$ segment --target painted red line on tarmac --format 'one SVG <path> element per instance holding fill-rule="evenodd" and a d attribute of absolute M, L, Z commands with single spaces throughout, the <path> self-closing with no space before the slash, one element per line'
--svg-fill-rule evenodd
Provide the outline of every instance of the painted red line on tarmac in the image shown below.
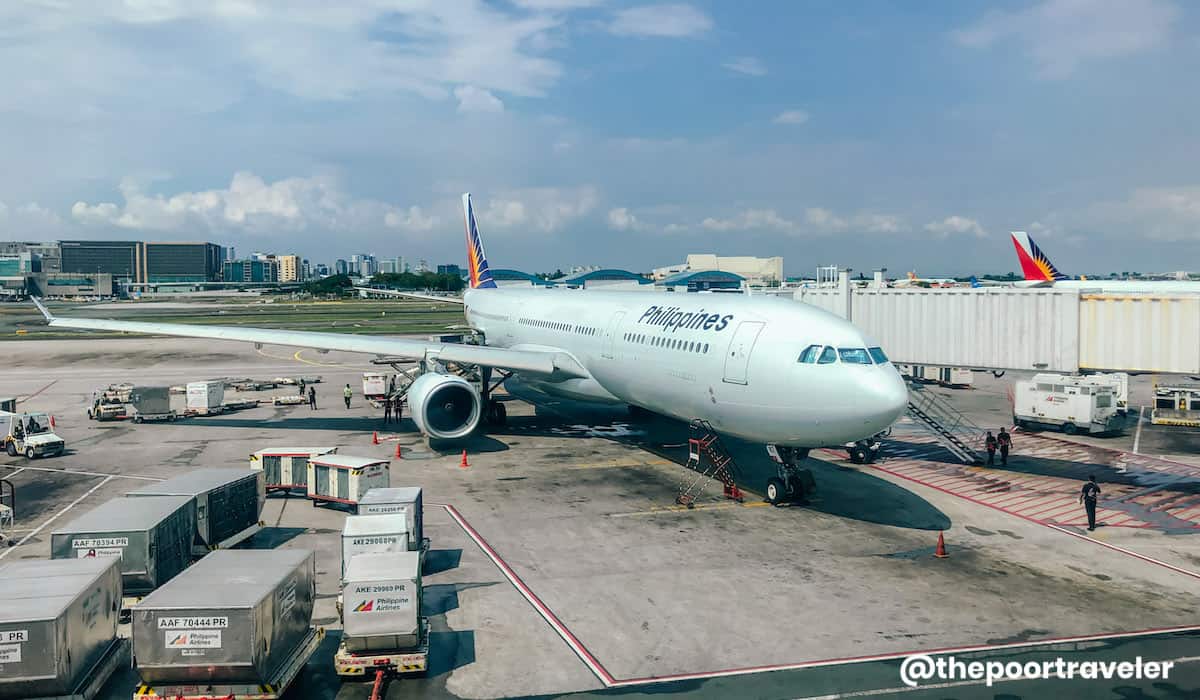
<path fill-rule="evenodd" d="M 1060 526 L 1035 519 L 1014 511 L 994 506 L 964 494 L 958 494 L 933 486 L 928 487 L 981 505 L 993 508 L 1030 522 L 1036 523 L 1055 530 L 1061 533 L 1116 551 L 1121 552 L 1145 562 L 1154 564 L 1199 580 L 1200 574 L 1138 553 L 1128 549 L 1120 547 L 1073 532 Z M 890 473 L 887 469 L 876 465 L 875 468 L 886 473 Z"/>
<path fill-rule="evenodd" d="M 963 479 L 963 476 L 957 474 L 949 477 L 939 476 L 935 478 L 926 480 L 927 483 L 936 484 L 947 484 L 957 480 Z"/>
<path fill-rule="evenodd" d="M 1112 527 L 1117 527 L 1122 526 L 1129 521 L 1138 520 L 1137 516 L 1131 515 L 1127 515 L 1123 518 L 1119 518 L 1106 524 L 1107 526 Z"/>
<path fill-rule="evenodd" d="M 1074 508 L 1079 504 L 1073 499 L 1068 498 L 1058 500 L 1052 505 L 1034 510 L 1025 511 L 1025 514 L 1031 517 L 1050 517 L 1053 513 L 1065 512 Z"/>
<path fill-rule="evenodd" d="M 1062 494 L 1051 494 L 1047 495 L 1043 494 L 1042 496 L 1023 502 L 1018 502 L 1004 506 L 1010 510 L 1024 512 L 1036 511 L 1038 508 L 1059 500 L 1063 497 Z"/>

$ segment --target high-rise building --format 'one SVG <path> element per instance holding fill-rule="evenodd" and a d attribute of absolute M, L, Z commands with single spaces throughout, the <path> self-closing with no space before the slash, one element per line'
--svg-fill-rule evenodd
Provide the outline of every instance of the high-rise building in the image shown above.
<path fill-rule="evenodd" d="M 423 259 L 420 259 L 416 271 L 419 274 L 429 272 L 429 266 L 427 261 Z"/>
<path fill-rule="evenodd" d="M 336 275 L 345 275 L 350 274 L 350 270 L 349 263 L 344 259 L 336 259 L 334 267 L 334 271 Z"/>
<path fill-rule="evenodd" d="M 300 280 L 305 281 L 311 279 L 312 275 L 312 268 L 308 259 L 302 259 L 301 263 Z"/>
<path fill-rule="evenodd" d="M 279 265 L 279 282 L 294 282 L 299 280 L 300 262 L 299 256 L 292 254 L 278 256 L 277 258 Z"/>
<path fill-rule="evenodd" d="M 315 267 L 315 272 L 316 276 L 321 277 L 326 277 L 330 275 L 330 271 L 328 266 L 323 263 L 318 263 Z"/>
<path fill-rule="evenodd" d="M 397 272 L 396 265 L 396 261 L 392 259 L 383 259 L 379 261 L 379 273 L 384 274 L 392 274 Z"/>
<path fill-rule="evenodd" d="M 223 261 L 220 247 L 211 243 L 150 242 L 142 244 L 141 268 L 138 272 L 137 281 L 154 283 L 179 282 L 200 282 L 216 280 L 221 273 Z"/>
<path fill-rule="evenodd" d="M 227 260 L 232 261 L 237 259 L 236 254 L 236 250 L 235 246 L 230 245 L 225 249 L 226 255 L 224 259 Z"/>
<path fill-rule="evenodd" d="M 280 267 L 278 261 L 269 259 L 250 259 L 238 261 L 226 261 L 223 266 L 224 272 L 224 281 L 229 282 L 278 282 Z"/>
<path fill-rule="evenodd" d="M 61 271 L 68 273 L 107 273 L 118 279 L 133 281 L 139 281 L 139 272 L 141 268 L 142 245 L 136 241 L 72 241 L 60 241 L 61 257 Z"/>

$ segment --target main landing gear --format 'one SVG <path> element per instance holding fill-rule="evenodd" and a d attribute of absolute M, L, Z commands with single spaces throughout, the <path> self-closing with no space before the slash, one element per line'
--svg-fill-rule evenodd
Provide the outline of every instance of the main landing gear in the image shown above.
<path fill-rule="evenodd" d="M 491 380 L 492 368 L 486 367 L 480 367 L 480 384 L 481 388 L 480 395 L 484 421 L 489 425 L 498 427 L 506 425 L 507 419 L 506 408 L 504 404 L 491 398 L 491 393 L 511 375 L 501 372 L 502 377 L 493 384 Z"/>
<path fill-rule="evenodd" d="M 800 461 L 807 458 L 809 451 L 806 449 L 767 445 L 768 454 L 777 466 L 777 475 L 767 480 L 766 497 L 768 502 L 776 506 L 788 503 L 804 503 L 808 495 L 815 492 L 815 480 L 810 469 L 798 467 Z"/>

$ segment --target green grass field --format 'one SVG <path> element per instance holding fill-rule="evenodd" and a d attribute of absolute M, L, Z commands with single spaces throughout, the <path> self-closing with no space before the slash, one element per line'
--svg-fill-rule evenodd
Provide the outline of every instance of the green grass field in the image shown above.
<path fill-rule="evenodd" d="M 99 305 L 61 302 L 48 304 L 51 312 L 57 315 L 134 321 L 233 326 L 377 335 L 430 334 L 445 332 L 453 326 L 465 324 L 461 306 L 416 300 L 278 301 L 271 303 L 259 303 L 240 300 L 228 302 L 198 302 L 188 308 L 182 308 L 175 302 L 167 304 L 144 302 Z M 31 303 L 0 304 L 0 340 L 17 340 L 122 337 L 120 333 L 49 328 Z"/>

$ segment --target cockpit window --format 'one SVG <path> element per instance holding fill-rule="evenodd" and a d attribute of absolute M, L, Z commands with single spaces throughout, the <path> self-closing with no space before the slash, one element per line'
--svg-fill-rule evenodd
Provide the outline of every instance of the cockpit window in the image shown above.
<path fill-rule="evenodd" d="M 885 364 L 889 361 L 883 350 L 879 347 L 873 347 L 868 349 L 868 351 L 876 364 Z"/>
<path fill-rule="evenodd" d="M 836 362 L 837 358 L 837 351 L 831 346 L 826 346 L 818 359 L 818 364 L 828 364 Z"/>
<path fill-rule="evenodd" d="M 810 345 L 802 351 L 797 362 L 811 364 L 815 363 L 823 347 L 819 345 Z"/>
<path fill-rule="evenodd" d="M 870 357 L 866 349 L 862 348 L 840 348 L 838 352 L 843 363 L 852 364 L 863 364 L 868 365 L 872 364 Z"/>

